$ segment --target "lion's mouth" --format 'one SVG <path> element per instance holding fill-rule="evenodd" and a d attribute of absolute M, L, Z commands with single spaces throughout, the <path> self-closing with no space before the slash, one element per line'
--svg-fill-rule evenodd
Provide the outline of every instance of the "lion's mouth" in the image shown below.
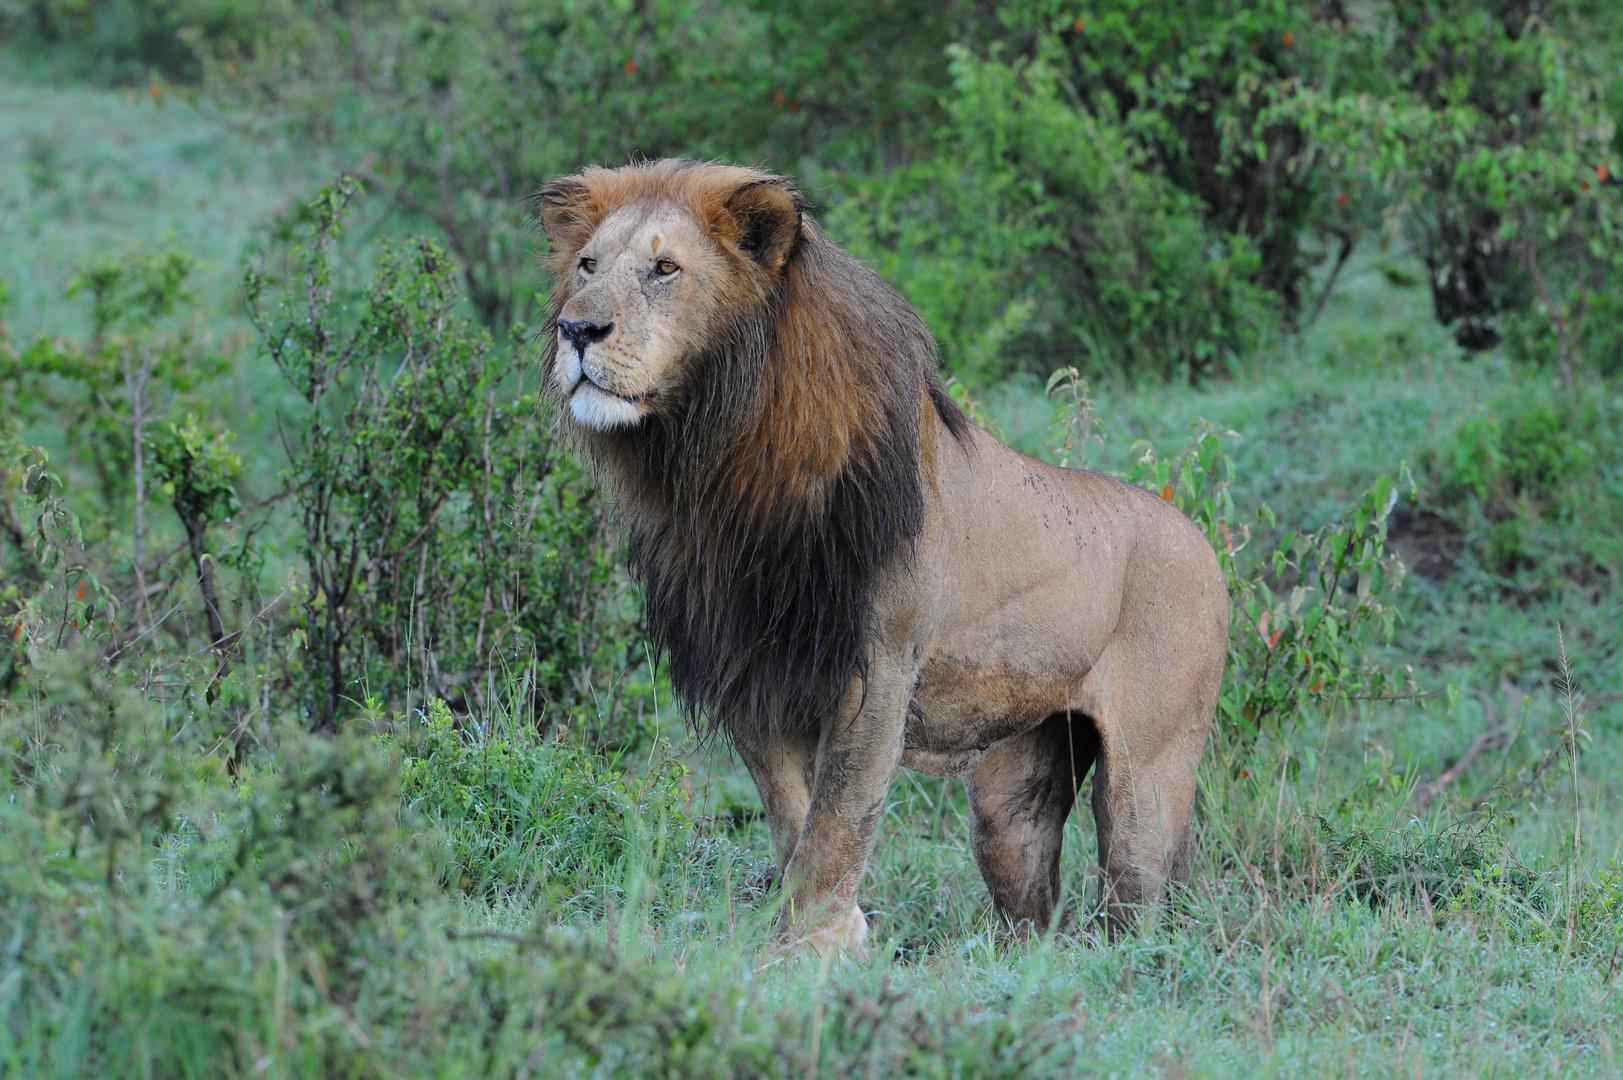
<path fill-rule="evenodd" d="M 658 389 L 652 389 L 644 393 L 635 395 L 621 393 L 603 385 L 583 370 L 579 379 L 570 392 L 571 398 L 584 386 L 589 386 L 603 394 L 613 397 L 632 405 L 641 405 L 658 395 Z"/>

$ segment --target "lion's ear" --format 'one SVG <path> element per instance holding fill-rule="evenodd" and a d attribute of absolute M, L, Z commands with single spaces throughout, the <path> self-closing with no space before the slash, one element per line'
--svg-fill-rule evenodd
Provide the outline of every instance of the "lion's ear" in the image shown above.
<path fill-rule="evenodd" d="M 741 252 L 771 273 L 780 270 L 792 252 L 799 235 L 804 198 L 785 181 L 775 179 L 752 182 L 733 192 L 723 206 L 737 229 L 735 243 Z"/>
<path fill-rule="evenodd" d="M 536 193 L 533 202 L 553 255 L 572 255 L 584 245 L 598 224 L 589 187 L 581 176 L 566 176 L 553 181 Z"/>

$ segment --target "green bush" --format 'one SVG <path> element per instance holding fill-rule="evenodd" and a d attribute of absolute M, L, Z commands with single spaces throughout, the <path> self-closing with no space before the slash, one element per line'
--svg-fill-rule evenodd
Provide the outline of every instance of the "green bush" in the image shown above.
<path fill-rule="evenodd" d="M 530 724 L 581 714 L 581 724 L 617 713 L 621 672 L 630 666 L 632 615 L 602 506 L 581 470 L 545 433 L 517 327 L 508 349 L 457 314 L 456 268 L 441 247 L 426 240 L 382 246 L 380 267 L 354 317 L 338 301 L 333 284 L 332 247 L 356 185 L 347 180 L 316 198 L 308 240 L 281 283 L 251 269 L 244 284 L 263 352 L 304 400 L 304 415 L 288 418 L 289 487 L 297 512 L 308 590 L 300 596 L 293 618 L 306 649 L 297 687 L 313 725 L 333 730 L 369 695 L 402 712 L 432 696 L 451 700 L 463 711 L 489 712 L 494 677 L 523 671 Z M 601 683 L 611 700 L 596 698 Z"/>
<path fill-rule="evenodd" d="M 1276 107 L 1303 86 L 1333 86 L 1342 93 L 1362 82 L 1371 63 L 1342 6 L 1271 0 L 1263 2 L 1146 0 L 1111 0 L 1076 10 L 1045 0 L 1017 4 L 1024 20 L 1049 33 L 1057 74 L 1082 110 L 1120 126 L 1155 171 L 1193 199 L 1214 235 L 1243 237 L 1255 260 L 1245 275 L 1271 293 L 1288 322 L 1300 317 L 1315 268 L 1335 248 L 1343 261 L 1367 224 L 1360 208 L 1338 198 L 1343 190 L 1325 168 L 1330 153 L 1314 144 L 1310 133 Z"/>
<path fill-rule="evenodd" d="M 1060 362 L 1090 371 L 1161 377 L 1211 372 L 1259 347 L 1278 318 L 1272 296 L 1254 281 L 1260 265 L 1249 240 L 1208 227 L 1197 200 L 1147 168 L 1147 156 L 1119 123 L 1075 107 L 1047 58 L 1008 61 L 955 49 L 948 127 L 934 159 L 862 182 L 833 212 L 830 226 L 916 303 L 942 344 L 944 358 L 962 377 L 981 383 L 1018 369 L 1047 372 Z"/>
<path fill-rule="evenodd" d="M 1611 239 L 1623 218 L 1616 157 L 1603 95 L 1604 65 L 1584 40 L 1616 34 L 1616 15 L 1604 6 L 1552 4 L 1546 12 L 1514 0 L 1486 4 L 1459 0 L 1438 4 L 1392 4 L 1366 29 L 1368 45 L 1383 49 L 1388 62 L 1371 67 L 1358 93 L 1340 93 L 1332 86 L 1308 86 L 1275 110 L 1312 133 L 1349 189 L 1367 191 L 1369 210 L 1380 214 L 1428 266 L 1435 315 L 1469 351 L 1498 345 L 1508 325 L 1558 358 L 1570 391 L 1574 387 L 1586 297 L 1617 277 L 1619 255 Z"/>
<path fill-rule="evenodd" d="M 246 0 L 19 0 L 0 8 L 0 28 L 8 27 L 21 38 L 68 50 L 71 60 L 87 68 L 95 78 L 113 85 L 144 84 L 151 78 L 195 85 L 203 78 L 205 56 L 247 56 L 276 16 L 293 6 L 291 0 L 268 4 Z"/>
<path fill-rule="evenodd" d="M 1604 523 L 1618 504 L 1614 493 L 1595 481 L 1603 453 L 1613 453 L 1604 412 L 1594 408 L 1577 412 L 1557 409 L 1551 402 L 1531 395 L 1517 401 L 1479 407 L 1465 414 L 1434 450 L 1429 465 L 1436 502 L 1475 542 L 1484 566 L 1496 574 L 1510 574 L 1538 562 L 1537 553 L 1555 538 L 1546 536 L 1549 521 L 1568 520 L 1579 525 L 1577 549 L 1572 549 L 1573 536 L 1557 542 L 1568 548 L 1560 562 L 1577 571 L 1587 559 L 1606 565 L 1611 529 Z"/>
<path fill-rule="evenodd" d="M 228 741 L 233 769 L 273 718 L 297 709 L 314 725 L 334 730 L 370 697 L 402 712 L 434 695 L 465 711 L 488 708 L 496 681 L 521 680 L 523 723 L 568 726 L 587 741 L 633 745 L 647 736 L 631 719 L 648 678 L 627 679 L 637 610 L 601 506 L 585 474 L 544 432 L 523 354 L 523 330 L 504 348 L 457 314 L 456 268 L 443 251 L 425 240 L 381 248 L 380 266 L 353 313 L 333 286 L 333 240 L 353 186 L 323 194 L 311 209 L 309 245 L 292 253 L 285 283 L 261 268 L 247 275 L 248 299 L 268 357 L 299 393 L 305 408 L 280 418 L 290 466 L 283 491 L 251 502 L 240 486 L 242 461 L 210 398 L 216 381 L 234 365 L 203 333 L 187 287 L 194 262 L 178 250 L 90 259 L 71 288 L 92 300 L 90 337 L 41 336 L 21 349 L 0 338 L 0 387 L 20 404 L 15 420 L 57 426 L 68 444 L 60 473 L 10 425 L 4 431 L 5 486 L 0 489 L 0 609 L 10 631 L 0 670 L 7 693 L 25 692 L 27 670 L 43 643 L 98 648 L 115 682 L 146 668 L 146 689 Z M 273 579 L 266 554 L 278 548 L 296 561 L 284 584 Z"/>

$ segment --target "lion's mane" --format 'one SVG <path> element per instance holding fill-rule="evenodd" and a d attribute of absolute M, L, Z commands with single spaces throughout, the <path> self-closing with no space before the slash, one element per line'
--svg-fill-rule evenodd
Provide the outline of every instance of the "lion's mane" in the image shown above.
<path fill-rule="evenodd" d="M 557 182 L 537 196 L 542 208 L 568 206 L 568 224 L 549 261 L 556 283 L 543 336 L 547 370 L 555 362 L 557 314 L 571 294 L 568 268 L 598 222 L 622 205 L 678 201 L 711 229 L 731 228 L 741 251 L 757 252 L 785 227 L 786 257 L 775 266 L 745 260 L 708 347 L 694 362 L 683 399 L 624 431 L 573 430 L 575 441 L 616 493 L 629 525 L 629 564 L 645 591 L 646 619 L 675 689 L 695 722 L 707 719 L 725 732 L 812 729 L 862 667 L 872 633 L 876 591 L 885 571 L 906 557 L 923 521 L 927 480 L 921 467 L 921 440 L 931 436 L 921 411 L 933 407 L 955 437 L 963 438 L 968 423 L 940 384 L 932 336 L 911 307 L 872 270 L 834 244 L 805 214 L 807 202 L 786 180 L 753 170 L 687 161 L 667 161 L 625 169 L 591 171 Z M 790 196 L 793 220 L 783 222 L 783 202 L 739 200 L 739 192 L 767 184 Z"/>

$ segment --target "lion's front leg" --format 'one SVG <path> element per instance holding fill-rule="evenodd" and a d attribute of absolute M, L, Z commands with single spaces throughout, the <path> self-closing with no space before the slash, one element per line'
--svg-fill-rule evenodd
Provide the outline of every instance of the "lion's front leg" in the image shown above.
<path fill-rule="evenodd" d="M 872 850 L 888 790 L 900 762 L 912 678 L 902 664 L 877 661 L 871 664 L 866 682 L 854 679 L 836 716 L 825 723 L 818 745 L 810 801 L 794 851 L 783 865 L 784 902 L 778 920 L 779 944 L 841 949 L 860 959 L 866 957 L 867 923 L 857 903 L 858 888 Z"/>
<path fill-rule="evenodd" d="M 818 746 L 817 733 L 758 733 L 740 732 L 734 736 L 733 743 L 756 786 L 771 834 L 776 872 L 780 881 L 799 840 L 811 802 Z"/>

